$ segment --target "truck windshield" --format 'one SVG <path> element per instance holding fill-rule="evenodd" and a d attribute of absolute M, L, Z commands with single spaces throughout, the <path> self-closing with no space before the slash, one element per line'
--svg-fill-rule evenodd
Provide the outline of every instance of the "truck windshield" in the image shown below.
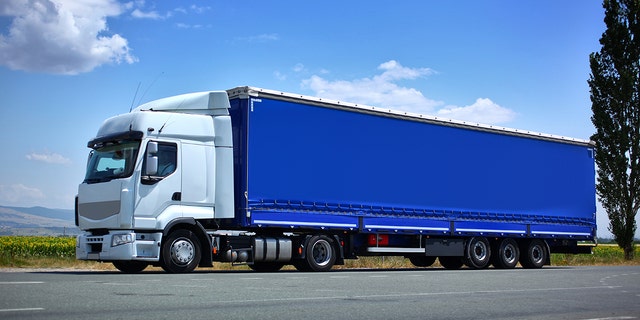
<path fill-rule="evenodd" d="M 107 182 L 113 179 L 128 177 L 132 175 L 136 160 L 140 144 L 140 140 L 121 140 L 119 141 L 111 141 L 102 143 L 95 145 L 93 150 L 90 153 L 87 165 L 87 170 L 84 182 L 89 183 Z"/>

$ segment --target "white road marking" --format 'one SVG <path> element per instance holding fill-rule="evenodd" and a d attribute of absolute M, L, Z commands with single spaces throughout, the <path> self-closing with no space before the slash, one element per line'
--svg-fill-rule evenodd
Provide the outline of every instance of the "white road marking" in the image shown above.
<path fill-rule="evenodd" d="M 0 309 L 0 312 L 16 312 L 33 311 L 41 311 L 45 309 L 43 308 L 17 308 L 13 309 Z"/>
<path fill-rule="evenodd" d="M 39 281 L 13 281 L 9 282 L 0 282 L 0 285 L 8 285 L 19 284 L 17 285 L 24 284 L 42 284 L 45 282 Z"/>
<path fill-rule="evenodd" d="M 619 320 L 634 319 L 638 319 L 637 317 L 629 316 L 619 316 L 615 317 L 598 318 L 584 319 L 585 320 Z"/>

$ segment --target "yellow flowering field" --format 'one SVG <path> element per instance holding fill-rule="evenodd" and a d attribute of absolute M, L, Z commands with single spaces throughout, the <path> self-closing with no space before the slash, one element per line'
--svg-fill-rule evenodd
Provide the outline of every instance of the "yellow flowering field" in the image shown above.
<path fill-rule="evenodd" d="M 0 254 L 3 259 L 10 258 L 50 257 L 64 258 L 67 257 L 75 257 L 75 243 L 76 239 L 73 237 L 55 237 L 33 236 L 0 236 Z"/>

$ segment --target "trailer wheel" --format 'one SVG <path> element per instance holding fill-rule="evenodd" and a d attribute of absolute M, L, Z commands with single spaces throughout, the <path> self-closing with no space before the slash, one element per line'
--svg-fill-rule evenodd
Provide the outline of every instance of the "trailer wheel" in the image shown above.
<path fill-rule="evenodd" d="M 284 265 L 283 263 L 275 262 L 256 262 L 252 264 L 247 265 L 253 270 L 259 272 L 274 272 L 280 270 Z"/>
<path fill-rule="evenodd" d="M 148 262 L 136 261 L 111 261 L 115 268 L 124 273 L 138 273 L 142 271 L 148 266 Z"/>
<path fill-rule="evenodd" d="M 464 264 L 462 258 L 458 256 L 442 256 L 438 258 L 438 259 L 440 263 L 445 269 L 452 270 L 456 270 L 461 268 Z"/>
<path fill-rule="evenodd" d="M 521 265 L 525 268 L 533 269 L 542 268 L 545 263 L 547 259 L 547 255 L 546 246 L 542 240 L 536 239 L 529 242 L 526 250 L 525 254 L 521 255 L 520 261 Z"/>
<path fill-rule="evenodd" d="M 306 261 L 311 271 L 327 271 L 331 269 L 336 260 L 336 253 L 333 245 L 333 241 L 328 237 L 323 235 L 318 236 L 313 236 L 308 242 L 306 250 Z"/>
<path fill-rule="evenodd" d="M 499 241 L 494 251 L 492 260 L 493 265 L 497 268 L 504 269 L 510 269 L 514 268 L 517 264 L 520 257 L 520 252 L 517 244 L 515 240 L 508 238 Z"/>
<path fill-rule="evenodd" d="M 491 251 L 489 242 L 486 238 L 482 237 L 473 237 L 468 240 L 465 252 L 465 264 L 469 267 L 475 269 L 484 269 L 489 265 L 491 256 Z"/>
<path fill-rule="evenodd" d="M 201 254 L 200 244 L 195 234 L 189 230 L 183 229 L 179 229 L 169 234 L 169 236 L 163 242 L 161 256 L 161 267 L 166 271 L 170 273 L 187 273 L 193 271 L 200 262 Z"/>
<path fill-rule="evenodd" d="M 431 256 L 410 256 L 409 259 L 412 264 L 417 267 L 428 267 L 432 265 L 436 260 L 437 257 Z"/>

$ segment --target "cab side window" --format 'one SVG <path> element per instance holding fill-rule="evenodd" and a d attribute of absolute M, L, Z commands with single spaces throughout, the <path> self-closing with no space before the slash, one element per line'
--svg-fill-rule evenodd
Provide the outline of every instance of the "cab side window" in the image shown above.
<path fill-rule="evenodd" d="M 165 177 L 175 172 L 177 165 L 177 148 L 176 144 L 164 143 L 158 143 L 158 154 L 157 152 L 158 160 L 158 168 L 157 177 Z"/>
<path fill-rule="evenodd" d="M 177 165 L 177 144 L 164 142 L 150 141 L 147 145 L 145 156 L 142 167 L 142 173 L 141 180 L 142 184 L 149 185 L 155 184 L 176 171 Z"/>

